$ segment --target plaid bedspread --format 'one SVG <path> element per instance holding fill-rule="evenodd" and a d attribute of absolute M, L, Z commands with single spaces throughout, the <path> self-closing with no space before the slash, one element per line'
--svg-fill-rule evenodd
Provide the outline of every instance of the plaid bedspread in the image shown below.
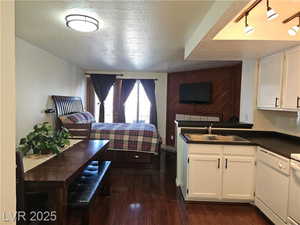
<path fill-rule="evenodd" d="M 160 142 L 161 144 L 161 139 L 154 125 L 150 124 L 140 123 L 93 123 L 92 125 L 91 138 L 98 139 L 106 139 L 110 140 L 109 149 L 131 151 L 146 152 L 156 154 L 158 154 L 159 148 Z"/>

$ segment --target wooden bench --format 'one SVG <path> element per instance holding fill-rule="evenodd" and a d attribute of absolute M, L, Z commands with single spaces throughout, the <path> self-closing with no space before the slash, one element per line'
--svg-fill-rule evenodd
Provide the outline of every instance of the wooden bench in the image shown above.
<path fill-rule="evenodd" d="M 85 168 L 80 177 L 79 177 L 69 186 L 68 197 L 68 205 L 70 209 L 80 209 L 81 212 L 83 212 L 82 221 L 81 220 L 82 225 L 90 225 L 90 220 L 91 214 L 90 209 L 92 204 L 98 193 L 102 195 L 110 195 L 110 181 L 109 177 L 111 165 L 111 161 L 104 161 L 100 162 L 94 161 Z"/>

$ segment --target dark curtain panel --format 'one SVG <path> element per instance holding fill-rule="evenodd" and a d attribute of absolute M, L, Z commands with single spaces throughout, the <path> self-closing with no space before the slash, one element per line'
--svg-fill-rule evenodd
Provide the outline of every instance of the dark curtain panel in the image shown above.
<path fill-rule="evenodd" d="M 142 79 L 140 80 L 145 90 L 147 96 L 151 104 L 150 113 L 150 123 L 155 125 L 157 128 L 157 114 L 155 90 L 155 80 L 151 79 Z"/>
<path fill-rule="evenodd" d="M 123 79 L 121 85 L 120 98 L 119 113 L 118 118 L 118 122 L 123 123 L 125 123 L 125 103 L 131 92 L 136 82 L 136 79 Z"/>
<path fill-rule="evenodd" d="M 120 102 L 120 96 L 122 81 L 121 79 L 117 79 L 114 85 L 114 89 L 113 106 L 113 121 L 114 123 L 118 123 L 119 121 Z"/>
<path fill-rule="evenodd" d="M 97 95 L 100 102 L 99 117 L 99 122 L 104 122 L 104 113 L 105 111 L 104 106 L 104 102 L 112 85 L 113 85 L 116 79 L 116 75 L 106 75 L 94 74 L 92 75 L 91 76 L 91 80 L 94 87 L 94 89 Z"/>
<path fill-rule="evenodd" d="M 90 77 L 87 77 L 87 84 L 86 95 L 87 107 L 87 111 L 91 113 L 95 116 L 95 94 L 94 96 L 95 91 Z"/>

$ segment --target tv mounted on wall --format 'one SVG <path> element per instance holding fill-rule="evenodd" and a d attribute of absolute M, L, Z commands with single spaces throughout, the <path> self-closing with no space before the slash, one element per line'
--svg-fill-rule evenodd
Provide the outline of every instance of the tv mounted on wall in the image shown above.
<path fill-rule="evenodd" d="M 207 104 L 211 103 L 212 99 L 212 83 L 210 82 L 203 82 L 201 83 L 197 83 L 181 84 L 180 87 L 180 93 L 179 95 L 180 103 L 191 104 Z"/>

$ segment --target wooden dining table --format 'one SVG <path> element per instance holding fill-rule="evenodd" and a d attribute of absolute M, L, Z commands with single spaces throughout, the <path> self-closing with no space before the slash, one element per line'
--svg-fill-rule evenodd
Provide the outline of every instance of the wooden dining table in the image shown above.
<path fill-rule="evenodd" d="M 68 216 L 67 210 L 68 190 L 69 184 L 71 184 L 74 179 L 79 176 L 86 166 L 92 161 L 96 160 L 101 161 L 101 156 L 107 149 L 109 142 L 108 140 L 84 140 L 72 146 L 58 155 L 35 167 L 31 169 L 24 174 L 25 188 L 25 192 L 44 192 L 48 194 L 48 198 L 50 209 L 56 213 L 56 219 L 53 224 L 60 225 L 66 225 Z"/>

